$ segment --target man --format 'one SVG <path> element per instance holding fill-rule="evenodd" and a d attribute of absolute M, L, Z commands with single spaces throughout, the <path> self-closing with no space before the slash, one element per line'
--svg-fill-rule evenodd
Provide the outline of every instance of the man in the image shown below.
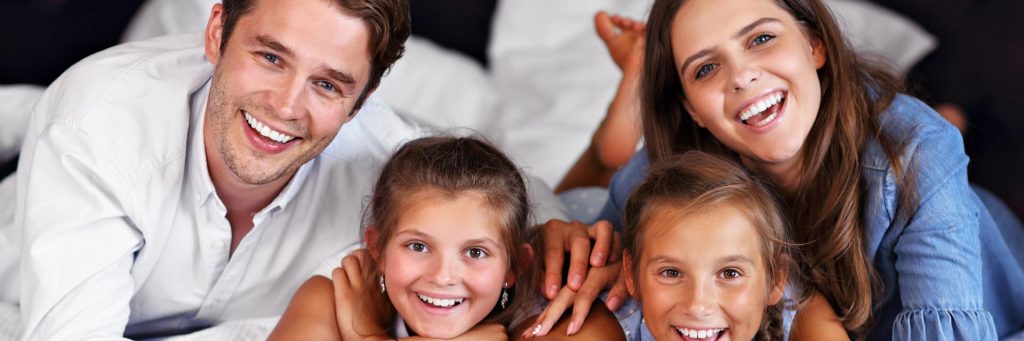
<path fill-rule="evenodd" d="M 0 197 L 18 196 L 14 204 L 0 207 L 0 301 L 21 304 L 24 339 L 40 340 L 140 338 L 182 333 L 225 321 L 279 315 L 295 289 L 326 260 L 337 259 L 345 246 L 358 242 L 360 208 L 381 160 L 401 141 L 421 134 L 380 104 L 368 99 L 386 70 L 401 56 L 410 28 L 407 0 L 226 0 L 213 7 L 202 43 L 189 37 L 172 37 L 117 47 L 92 56 L 69 70 L 46 91 L 32 115 L 17 175 L 0 183 Z M 341 128 L 360 112 L 368 117 Z"/>

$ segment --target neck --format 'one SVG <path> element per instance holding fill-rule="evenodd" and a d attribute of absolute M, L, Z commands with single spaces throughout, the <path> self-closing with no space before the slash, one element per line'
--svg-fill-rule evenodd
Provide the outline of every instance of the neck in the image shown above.
<path fill-rule="evenodd" d="M 253 216 L 272 202 L 294 175 L 294 171 L 267 184 L 251 184 L 244 181 L 231 171 L 212 142 L 210 131 L 207 126 L 204 133 L 207 166 L 210 177 L 217 195 L 227 210 L 226 217 L 232 229 L 232 241 L 230 250 L 232 254 L 242 239 L 253 227 Z"/>
<path fill-rule="evenodd" d="M 802 180 L 800 174 L 802 167 L 802 159 L 798 156 L 784 162 L 776 163 L 767 163 L 755 161 L 741 156 L 741 161 L 746 168 L 756 173 L 765 175 L 772 180 L 783 195 L 790 196 L 796 193 Z"/>

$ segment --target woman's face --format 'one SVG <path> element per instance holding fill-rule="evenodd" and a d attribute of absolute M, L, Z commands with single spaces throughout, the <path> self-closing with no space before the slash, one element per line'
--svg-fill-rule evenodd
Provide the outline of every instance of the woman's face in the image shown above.
<path fill-rule="evenodd" d="M 679 216 L 673 208 L 656 208 L 647 224 L 643 250 L 634 261 L 625 256 L 626 274 L 638 273 L 637 278 L 627 277 L 627 287 L 633 295 L 639 294 L 646 324 L 656 340 L 751 340 L 759 329 L 767 305 L 775 304 L 781 299 L 783 284 L 769 285 L 769 279 L 761 249 L 762 241 L 760 235 L 742 211 L 728 204 Z"/>
<path fill-rule="evenodd" d="M 821 93 L 817 70 L 825 64 L 824 50 L 819 39 L 810 39 L 791 15 L 772 0 L 690 0 L 683 3 L 671 26 L 672 48 L 676 69 L 685 93 L 684 106 L 695 121 L 728 147 L 739 154 L 747 166 L 770 170 L 794 170 L 800 152 L 819 111 Z"/>
<path fill-rule="evenodd" d="M 440 197 L 415 198 L 418 202 L 409 206 L 399 217 L 394 234 L 385 247 L 383 270 L 388 297 L 408 327 L 421 336 L 446 339 L 461 335 L 483 320 L 496 306 L 504 284 L 512 285 L 514 278 L 508 270 L 508 251 L 503 243 L 499 218 L 487 204 L 483 196 L 475 193 L 462 193 L 451 199 Z"/>

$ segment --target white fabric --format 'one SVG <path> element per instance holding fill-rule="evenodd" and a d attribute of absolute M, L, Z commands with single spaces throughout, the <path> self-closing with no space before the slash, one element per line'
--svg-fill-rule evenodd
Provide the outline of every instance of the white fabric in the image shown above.
<path fill-rule="evenodd" d="M 885 64 L 893 73 L 904 74 L 921 59 L 936 48 L 937 40 L 914 22 L 888 9 L 873 3 L 857 0 L 829 0 L 824 3 L 831 9 L 848 41 L 859 54 Z"/>
<path fill-rule="evenodd" d="M 34 85 L 9 85 L 0 87 L 0 122 L 4 122 L 0 126 L 0 163 L 6 162 L 12 159 L 20 150 L 28 120 L 30 110 L 42 94 L 44 88 Z"/>
<path fill-rule="evenodd" d="M 21 300 L 27 339 L 120 338 L 122 333 L 141 334 L 187 329 L 233 320 L 280 315 L 294 291 L 327 257 L 360 240 L 359 224 L 362 205 L 381 162 L 398 144 L 424 132 L 404 122 L 379 102 L 369 101 L 354 121 L 350 122 L 322 155 L 305 165 L 271 205 L 253 216 L 254 228 L 242 240 L 232 257 L 228 259 L 231 231 L 206 169 L 201 127 L 206 96 L 203 87 L 212 73 L 211 65 L 203 60 L 199 41 L 193 36 L 168 38 L 110 49 L 75 66 L 47 91 L 34 114 L 22 158 L 22 172 L 17 174 L 18 190 L 15 224 L 0 227 L 5 243 L 0 250 L 16 249 L 19 240 L 23 240 Z M 0 288 L 16 288 L 17 276 L 3 276 Z M 1 196 L 9 203 L 14 194 L 8 191 Z M 17 236 L 21 223 L 25 226 L 23 238 Z"/>

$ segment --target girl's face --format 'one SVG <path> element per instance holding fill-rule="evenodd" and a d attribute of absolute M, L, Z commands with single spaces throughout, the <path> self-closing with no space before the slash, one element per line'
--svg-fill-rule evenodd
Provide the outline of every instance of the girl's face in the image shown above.
<path fill-rule="evenodd" d="M 462 193 L 451 199 L 435 196 L 421 197 L 399 216 L 394 235 L 385 247 L 383 269 L 388 297 L 408 326 L 419 335 L 434 338 L 450 338 L 463 334 L 481 321 L 495 308 L 504 284 L 513 285 L 514 278 L 507 266 L 509 253 L 504 246 L 499 219 L 487 205 L 483 196 L 476 193 Z"/>
<path fill-rule="evenodd" d="M 671 24 L 672 48 L 676 69 L 685 93 L 684 106 L 694 120 L 729 148 L 738 153 L 748 167 L 764 167 L 768 170 L 792 170 L 819 110 L 821 91 L 816 71 L 825 64 L 824 49 L 819 39 L 809 39 L 791 14 L 779 7 L 774 0 L 689 0 L 682 5 Z"/>
<path fill-rule="evenodd" d="M 762 242 L 759 233 L 740 210 L 727 204 L 678 217 L 676 210 L 661 208 L 655 211 L 647 224 L 643 250 L 636 260 L 625 258 L 626 272 L 631 274 L 638 269 L 638 277 L 627 276 L 627 287 L 632 295 L 639 294 L 646 323 L 653 336 L 658 340 L 751 340 L 758 331 L 767 306 L 778 302 L 782 295 L 784 279 L 771 286 L 761 251 Z"/>

